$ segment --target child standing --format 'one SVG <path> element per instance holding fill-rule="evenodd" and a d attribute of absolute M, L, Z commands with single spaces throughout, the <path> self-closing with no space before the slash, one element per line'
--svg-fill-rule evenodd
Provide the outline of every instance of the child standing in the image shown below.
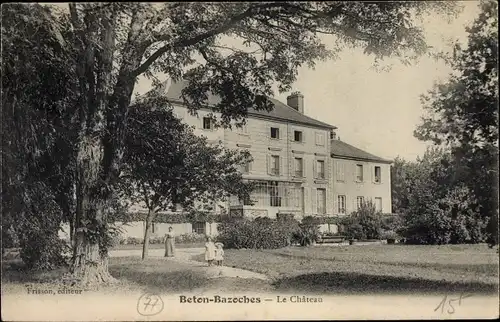
<path fill-rule="evenodd" d="M 224 255 L 223 244 L 219 242 L 218 242 L 216 243 L 215 244 L 216 247 L 215 252 L 215 257 L 216 265 L 218 266 L 222 266 L 223 264 L 223 257 Z"/>
<path fill-rule="evenodd" d="M 215 249 L 216 249 L 215 245 L 212 240 L 210 236 L 207 236 L 207 241 L 205 245 L 205 260 L 207 261 L 208 265 L 208 266 L 212 266 L 213 262 L 215 258 Z"/>

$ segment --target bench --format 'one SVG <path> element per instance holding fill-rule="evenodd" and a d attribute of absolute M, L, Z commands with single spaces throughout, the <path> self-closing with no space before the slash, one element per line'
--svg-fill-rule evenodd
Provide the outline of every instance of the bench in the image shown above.
<path fill-rule="evenodd" d="M 336 243 L 341 243 L 345 241 L 347 237 L 343 236 L 338 236 L 324 235 L 326 236 L 321 236 L 318 241 L 319 244 Z"/>

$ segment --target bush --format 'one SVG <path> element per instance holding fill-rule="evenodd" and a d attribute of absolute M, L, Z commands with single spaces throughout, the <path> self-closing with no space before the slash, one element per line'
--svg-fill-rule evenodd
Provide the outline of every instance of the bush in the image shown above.
<path fill-rule="evenodd" d="M 206 238 L 206 234 L 190 233 L 185 233 L 187 234 L 182 234 L 178 236 L 175 236 L 175 242 L 178 243 L 183 244 L 200 243 L 205 242 Z"/>
<path fill-rule="evenodd" d="M 31 270 L 49 270 L 57 268 L 57 267 L 66 266 L 68 258 L 63 255 L 70 253 L 71 248 L 67 245 L 65 241 L 60 239 L 57 233 L 53 234 L 31 232 L 21 239 L 20 244 L 21 247 L 20 256 L 27 268 Z"/>
<path fill-rule="evenodd" d="M 17 248 L 20 246 L 19 241 L 19 239 L 15 231 L 12 226 L 8 227 L 5 227 L 5 231 L 3 226 L 2 228 L 2 232 L 1 236 L 2 240 L 2 254 L 5 249 L 12 248 Z"/>
<path fill-rule="evenodd" d="M 382 239 L 391 239 L 396 240 L 401 238 L 402 237 L 393 230 L 383 230 L 380 237 Z"/>
<path fill-rule="evenodd" d="M 364 240 L 365 239 L 380 239 L 383 225 L 382 222 L 381 213 L 376 211 L 374 204 L 370 201 L 362 204 L 359 210 L 346 217 L 345 218 L 342 223 L 345 235 L 350 239 Z"/>
<path fill-rule="evenodd" d="M 149 239 L 149 243 L 152 244 L 160 244 L 164 243 L 164 237 L 157 236 L 155 237 L 150 237 Z"/>
<path fill-rule="evenodd" d="M 274 220 L 264 217 L 253 220 L 246 218 L 232 218 L 221 223 L 218 228 L 219 231 L 218 240 L 224 243 L 225 247 L 239 249 L 243 248 L 256 249 L 274 249 L 288 246 L 291 244 L 293 232 L 297 229 L 299 223 L 294 220 L 286 219 Z"/>
<path fill-rule="evenodd" d="M 319 229 L 319 220 L 316 218 L 311 216 L 307 216 L 302 219 L 302 221 L 299 225 L 298 229 L 295 230 L 292 235 L 293 241 L 298 243 L 302 246 L 308 246 L 312 244 L 318 240 L 321 235 Z"/>
<path fill-rule="evenodd" d="M 478 243 L 485 240 L 484 231 L 486 223 L 477 217 L 477 212 L 476 203 L 470 192 L 467 188 L 458 186 L 447 193 L 444 198 L 438 199 L 429 204 L 419 213 L 409 212 L 405 214 L 402 233 L 409 244 L 445 244 Z"/>
<path fill-rule="evenodd" d="M 136 245 L 142 244 L 143 242 L 143 238 L 129 237 L 126 238 L 122 240 L 123 244 Z"/>

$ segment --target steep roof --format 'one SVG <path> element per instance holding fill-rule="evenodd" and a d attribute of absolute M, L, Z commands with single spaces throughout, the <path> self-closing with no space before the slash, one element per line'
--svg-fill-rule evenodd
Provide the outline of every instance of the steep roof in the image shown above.
<path fill-rule="evenodd" d="M 264 111 L 260 111 L 253 109 L 249 109 L 248 114 L 252 116 L 260 117 L 302 124 L 331 129 L 336 129 L 336 127 L 307 116 L 299 112 L 293 108 L 273 98 L 269 98 L 274 105 L 274 107 L 270 112 Z M 166 83 L 161 90 L 166 92 L 166 96 L 170 99 L 182 103 L 181 92 L 187 85 L 187 81 L 182 81 L 178 82 L 173 82 L 167 87 Z M 208 95 L 208 105 L 215 105 L 220 102 L 220 98 L 210 93 Z"/>
<path fill-rule="evenodd" d="M 392 163 L 392 161 L 384 159 L 369 153 L 339 140 L 333 139 L 331 142 L 331 151 L 332 157 L 336 157 L 352 159 L 358 160 L 373 161 L 385 163 Z"/>

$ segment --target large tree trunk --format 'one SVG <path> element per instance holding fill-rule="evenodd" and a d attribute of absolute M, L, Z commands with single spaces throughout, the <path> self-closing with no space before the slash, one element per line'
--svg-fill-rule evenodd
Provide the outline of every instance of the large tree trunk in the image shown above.
<path fill-rule="evenodd" d="M 155 215 L 154 210 L 149 210 L 148 214 L 145 221 L 145 227 L 144 238 L 142 256 L 142 260 L 143 260 L 147 259 L 148 255 L 149 245 L 149 239 L 150 239 L 152 223 Z"/>
<path fill-rule="evenodd" d="M 102 141 L 99 139 L 95 140 L 85 137 L 81 145 L 77 161 L 78 184 L 77 193 L 76 226 L 74 254 L 72 272 L 75 278 L 84 286 L 92 286 L 104 283 L 114 282 L 114 278 L 108 273 L 108 255 L 106 245 L 100 245 L 99 242 L 103 240 L 106 233 L 106 208 L 110 195 L 109 190 L 102 178 L 101 165 L 103 153 L 102 152 Z"/>
<path fill-rule="evenodd" d="M 135 83 L 135 77 L 130 73 L 139 66 L 145 49 L 137 45 L 137 35 L 141 29 L 144 18 L 140 13 L 134 11 L 127 41 L 122 53 L 124 57 L 114 87 L 112 74 L 115 45 L 115 31 L 116 17 L 113 12 L 84 13 L 81 20 L 75 4 L 69 4 L 73 24 L 80 40 L 78 43 L 80 56 L 77 71 L 79 78 L 80 111 L 79 120 L 81 127 L 79 133 L 79 144 L 77 160 L 77 206 L 75 222 L 75 244 L 72 274 L 85 285 L 94 285 L 115 281 L 108 271 L 108 260 L 107 245 L 99 244 L 107 231 L 107 213 L 114 183 L 119 174 L 121 160 L 123 153 L 123 143 L 129 106 Z M 101 19 L 101 25 L 97 20 L 97 14 Z M 100 46 L 94 46 L 97 39 Z"/>

